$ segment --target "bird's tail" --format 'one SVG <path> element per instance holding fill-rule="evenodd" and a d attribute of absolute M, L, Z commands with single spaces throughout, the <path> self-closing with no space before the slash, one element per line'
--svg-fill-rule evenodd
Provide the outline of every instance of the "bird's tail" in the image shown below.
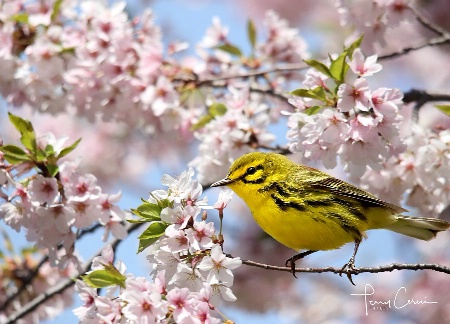
<path fill-rule="evenodd" d="M 450 227 L 450 223 L 446 221 L 438 219 L 433 218 L 411 217 L 402 215 L 398 215 L 395 222 L 387 227 L 386 229 L 402 234 L 419 239 L 428 241 L 436 237 L 437 233 L 446 230 Z"/>

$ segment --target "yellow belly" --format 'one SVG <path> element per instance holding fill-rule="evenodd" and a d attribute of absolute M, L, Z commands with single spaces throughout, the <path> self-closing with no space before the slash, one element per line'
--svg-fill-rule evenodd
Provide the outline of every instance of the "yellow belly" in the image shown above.
<path fill-rule="evenodd" d="M 252 202 L 247 202 L 252 212 L 254 219 L 265 232 L 284 245 L 297 251 L 302 249 L 313 250 L 327 250 L 336 249 L 347 243 L 355 241 L 355 237 L 349 231 L 344 229 L 339 223 L 315 209 L 308 211 L 299 211 L 293 208 L 288 208 L 281 210 L 273 201 L 270 197 L 253 197 Z M 361 221 L 356 226 L 361 233 L 368 229 L 367 223 Z"/>

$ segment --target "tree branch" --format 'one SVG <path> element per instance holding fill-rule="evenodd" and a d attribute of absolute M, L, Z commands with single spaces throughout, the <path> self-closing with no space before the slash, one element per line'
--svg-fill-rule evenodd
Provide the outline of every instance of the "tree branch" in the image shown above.
<path fill-rule="evenodd" d="M 421 104 L 422 105 L 428 102 L 443 101 L 450 101 L 450 94 L 442 93 L 434 93 L 428 92 L 424 90 L 414 89 L 412 89 L 407 92 L 404 93 L 403 102 L 406 103 L 416 102 Z"/>
<path fill-rule="evenodd" d="M 197 86 L 211 85 L 215 85 L 216 83 L 240 78 L 244 79 L 252 77 L 256 77 L 263 76 L 268 74 L 277 73 L 283 73 L 297 71 L 308 68 L 308 65 L 302 62 L 298 63 L 285 64 L 260 70 L 253 70 L 243 73 L 235 75 L 221 76 L 203 79 L 196 82 Z"/>
<path fill-rule="evenodd" d="M 434 33 L 440 36 L 445 36 L 446 34 L 448 38 L 448 33 L 443 29 L 439 26 L 431 22 L 423 16 L 414 8 L 410 6 L 409 9 L 418 22 L 425 28 Z"/>
<path fill-rule="evenodd" d="M 414 106 L 413 115 L 413 119 L 417 121 L 418 119 L 418 113 L 421 107 L 425 104 L 429 102 L 444 101 L 450 101 L 450 94 L 440 93 L 431 93 L 424 90 L 412 89 L 409 91 L 404 93 L 403 102 L 407 104 L 408 103 L 415 102 Z"/>
<path fill-rule="evenodd" d="M 450 267 L 445 266 L 436 264 L 405 264 L 393 263 L 393 264 L 375 267 L 347 268 L 343 270 L 342 268 L 329 267 L 321 268 L 295 268 L 295 272 L 304 273 L 322 273 L 329 272 L 341 275 L 341 274 L 352 275 L 357 275 L 363 273 L 372 273 L 391 272 L 395 270 L 412 270 L 416 271 L 421 270 L 432 270 L 443 273 L 450 274 Z M 283 267 L 264 264 L 256 262 L 249 260 L 243 260 L 242 263 L 250 266 L 262 268 L 267 270 L 271 270 L 288 272 L 292 272 L 292 269 L 289 267 Z"/>
<path fill-rule="evenodd" d="M 381 54 L 378 58 L 379 60 L 383 60 L 395 58 L 408 54 L 409 52 L 419 50 L 426 47 L 430 47 L 442 45 L 446 44 L 450 44 L 450 35 L 446 34 L 445 36 L 436 37 L 431 39 L 424 43 L 409 47 L 404 48 L 396 52 L 391 53 L 382 55 Z"/>

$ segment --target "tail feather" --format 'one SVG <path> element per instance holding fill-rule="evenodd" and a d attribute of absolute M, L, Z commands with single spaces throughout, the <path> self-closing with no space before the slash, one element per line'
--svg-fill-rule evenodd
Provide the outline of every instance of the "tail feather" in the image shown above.
<path fill-rule="evenodd" d="M 385 228 L 387 229 L 404 235 L 405 235 L 419 239 L 428 241 L 436 237 L 437 233 L 443 231 L 447 230 L 450 226 L 448 222 L 443 220 L 431 218 L 412 217 L 400 215 L 396 217 L 397 221 Z"/>

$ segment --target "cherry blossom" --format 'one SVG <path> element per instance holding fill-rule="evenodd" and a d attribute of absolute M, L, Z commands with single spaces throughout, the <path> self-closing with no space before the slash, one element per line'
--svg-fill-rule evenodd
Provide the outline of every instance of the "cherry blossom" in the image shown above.
<path fill-rule="evenodd" d="M 361 49 L 357 48 L 353 53 L 351 60 L 348 60 L 349 65 L 353 72 L 354 73 L 359 76 L 362 77 L 372 76 L 375 73 L 381 71 L 382 67 L 380 64 L 376 63 L 377 59 L 377 55 L 370 56 L 365 59 Z"/>
<path fill-rule="evenodd" d="M 28 189 L 32 196 L 32 201 L 42 204 L 45 203 L 52 204 L 58 195 L 58 186 L 56 178 L 46 178 L 39 174 L 30 182 Z"/>
<path fill-rule="evenodd" d="M 234 277 L 231 271 L 232 270 L 238 267 L 242 264 L 241 260 L 234 258 L 234 259 L 226 257 L 226 255 L 222 253 L 222 248 L 216 244 L 211 248 L 211 252 L 210 256 L 205 256 L 197 267 L 205 272 L 209 272 L 208 277 L 210 279 L 213 275 L 219 281 L 225 285 L 232 285 L 233 279 Z"/>
<path fill-rule="evenodd" d="M 229 189 L 224 189 L 226 190 L 221 190 L 221 191 L 217 200 L 213 207 L 218 210 L 222 210 L 227 207 L 228 202 L 232 199 L 233 195 L 233 191 L 232 191 Z"/>
<path fill-rule="evenodd" d="M 133 322 L 137 322 L 150 323 L 159 321 L 166 317 L 168 302 L 163 300 L 161 294 L 153 292 L 140 293 L 136 291 L 126 291 L 120 297 L 127 302 L 122 311 L 123 315 Z"/>
<path fill-rule="evenodd" d="M 339 86 L 338 93 L 339 99 L 337 105 L 341 112 L 348 112 L 353 109 L 357 109 L 363 111 L 368 111 L 371 107 L 370 102 L 368 81 L 364 78 L 359 78 L 352 84 L 343 84 Z"/>
<path fill-rule="evenodd" d="M 173 310 L 173 314 L 174 318 L 177 323 L 185 323 L 184 319 L 191 317 L 194 311 L 194 307 L 192 298 L 190 298 L 190 290 L 187 288 L 181 288 L 175 287 L 167 293 L 167 300 L 170 306 Z"/>

